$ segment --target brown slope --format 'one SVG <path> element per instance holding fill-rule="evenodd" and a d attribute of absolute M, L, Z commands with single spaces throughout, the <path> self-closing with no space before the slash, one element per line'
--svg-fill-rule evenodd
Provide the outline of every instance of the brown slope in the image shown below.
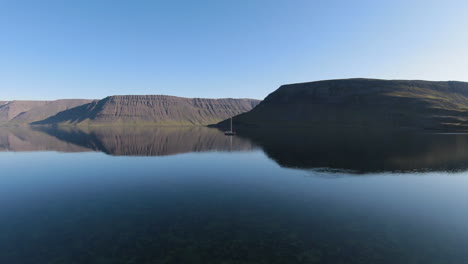
<path fill-rule="evenodd" d="M 4 123 L 10 121 L 14 118 L 20 114 L 28 111 L 34 108 L 46 105 L 49 101 L 24 101 L 18 100 L 20 101 L 12 101 L 5 103 L 7 104 L 0 105 L 0 122 Z"/>
<path fill-rule="evenodd" d="M 385 127 L 400 128 L 404 127 L 437 129 L 442 128 L 468 128 L 465 124 L 468 119 L 468 83 L 458 82 L 441 82 L 419 81 L 360 79 L 344 79 L 285 85 L 272 93 L 261 103 L 251 111 L 234 117 L 234 124 L 238 126 L 255 126 L 260 127 L 283 126 L 303 126 L 312 127 L 335 126 L 368 127 Z M 224 127 L 228 124 L 227 120 L 217 125 Z"/>
<path fill-rule="evenodd" d="M 92 100 L 84 99 L 62 99 L 48 102 L 44 105 L 32 108 L 31 110 L 21 113 L 13 118 L 10 122 L 17 123 L 29 123 L 46 119 L 57 114 L 58 113 L 82 105 L 92 102 Z"/>
<path fill-rule="evenodd" d="M 168 125 L 205 125 L 217 122 L 230 117 L 250 110 L 259 103 L 259 100 L 247 99 L 217 99 L 185 98 L 172 96 L 158 95 L 128 95 L 126 96 L 111 96 L 95 102 L 63 112 L 57 115 L 35 124 L 87 124 L 92 125 L 113 124 L 136 125 L 145 124 Z"/>

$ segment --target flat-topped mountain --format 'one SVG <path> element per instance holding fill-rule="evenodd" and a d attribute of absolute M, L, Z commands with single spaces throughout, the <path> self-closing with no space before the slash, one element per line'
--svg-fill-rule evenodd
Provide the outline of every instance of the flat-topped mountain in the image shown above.
<path fill-rule="evenodd" d="M 250 111 L 233 118 L 234 125 L 238 127 L 246 127 L 250 126 L 261 127 L 283 126 L 314 127 L 332 126 L 365 127 L 444 129 L 452 128 L 459 129 L 468 129 L 468 83 L 451 81 L 445 82 L 365 79 L 343 79 L 284 85 L 269 95 L 256 107 Z M 223 127 L 228 127 L 228 119 L 217 125 Z"/>
<path fill-rule="evenodd" d="M 20 124 L 29 123 L 42 120 L 55 115 L 60 112 L 91 102 L 93 100 L 81 99 L 60 99 L 62 100 L 48 101 L 22 101 L 22 100 L 6 102 L 0 102 L 0 123 Z"/>
<path fill-rule="evenodd" d="M 185 98 L 172 96 L 158 95 L 127 95 L 125 96 L 112 96 L 61 112 L 56 115 L 32 124 L 63 124 L 86 125 L 166 125 L 205 125 L 212 124 L 250 110 L 261 101 L 252 99 L 219 99 Z"/>

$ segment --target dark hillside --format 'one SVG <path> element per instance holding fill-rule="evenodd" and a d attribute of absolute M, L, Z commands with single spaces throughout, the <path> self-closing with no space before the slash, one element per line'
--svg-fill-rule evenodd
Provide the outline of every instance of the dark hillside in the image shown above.
<path fill-rule="evenodd" d="M 467 128 L 468 112 L 468 83 L 460 82 L 443 82 L 365 79 L 344 79 L 284 85 L 266 97 L 259 105 L 249 112 L 237 116 L 233 119 L 235 126 L 253 126 L 260 127 L 283 126 L 316 127 L 344 126 L 349 127 L 376 127 L 438 129 L 452 128 L 461 129 Z M 225 128 L 228 123 L 228 119 L 217 125 Z"/>

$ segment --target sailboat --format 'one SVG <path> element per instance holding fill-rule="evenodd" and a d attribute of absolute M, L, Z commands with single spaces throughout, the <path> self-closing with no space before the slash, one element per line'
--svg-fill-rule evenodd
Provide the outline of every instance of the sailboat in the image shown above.
<path fill-rule="evenodd" d="M 232 126 L 232 116 L 230 119 L 230 130 L 228 131 L 224 131 L 224 134 L 228 136 L 231 136 L 237 134 L 233 131 Z"/>

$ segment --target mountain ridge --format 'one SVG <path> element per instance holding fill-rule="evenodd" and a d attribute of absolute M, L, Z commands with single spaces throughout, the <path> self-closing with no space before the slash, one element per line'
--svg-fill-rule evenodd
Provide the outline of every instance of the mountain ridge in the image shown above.
<path fill-rule="evenodd" d="M 118 95 L 116 96 L 109 96 L 103 99 L 94 101 L 59 113 L 43 120 L 31 123 L 34 125 L 170 125 L 208 125 L 250 110 L 261 101 L 254 99 L 240 99 L 226 98 L 216 99 L 194 98 L 188 98 L 164 95 Z"/>

